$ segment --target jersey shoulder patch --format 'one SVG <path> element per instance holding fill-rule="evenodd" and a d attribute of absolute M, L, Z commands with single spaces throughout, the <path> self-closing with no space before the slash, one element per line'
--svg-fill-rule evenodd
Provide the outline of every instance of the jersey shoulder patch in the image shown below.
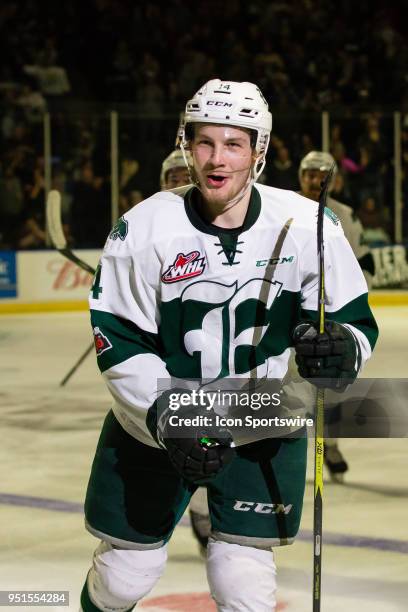
<path fill-rule="evenodd" d="M 107 336 L 103 334 L 99 327 L 93 327 L 94 339 L 95 349 L 98 357 L 107 350 L 112 349 L 112 345 L 110 341 Z"/>
<path fill-rule="evenodd" d="M 325 216 L 330 219 L 335 226 L 338 226 L 339 224 L 339 219 L 337 215 L 328 207 L 325 207 L 324 212 Z"/>
<path fill-rule="evenodd" d="M 128 224 L 127 220 L 123 217 L 120 217 L 112 229 L 109 235 L 109 239 L 115 240 L 119 238 L 123 242 L 128 234 Z"/>

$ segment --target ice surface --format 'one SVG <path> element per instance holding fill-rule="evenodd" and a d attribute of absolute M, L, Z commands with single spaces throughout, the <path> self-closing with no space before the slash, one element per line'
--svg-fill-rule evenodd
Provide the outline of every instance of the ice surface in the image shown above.
<path fill-rule="evenodd" d="M 81 508 L 90 467 L 101 423 L 110 404 L 110 398 L 98 373 L 93 354 L 89 356 L 64 389 L 59 388 L 59 382 L 91 342 L 87 313 L 47 314 L 0 316 L 1 479 L 0 484 L 0 589 L 70 590 L 70 610 L 77 610 L 80 592 L 96 542 L 84 529 Z M 341 440 L 341 447 L 351 467 L 344 486 L 326 482 L 324 491 L 323 610 L 329 612 L 394 612 L 406 610 L 408 598 L 408 479 L 407 475 L 408 439 L 354 440 Z M 177 529 L 170 545 L 169 564 L 162 580 L 140 607 L 151 612 L 180 611 L 209 612 L 216 609 L 209 597 L 204 565 L 185 520 Z M 295 545 L 275 550 L 278 567 L 279 610 L 302 612 L 311 611 L 312 575 L 312 552 L 311 537 L 313 509 L 312 486 L 313 460 L 310 460 L 301 533 Z M 407 307 L 376 308 L 381 334 L 375 355 L 364 371 L 366 377 L 408 377 L 408 350 Z M 36 611 L 69 610 L 65 607 L 35 607 Z"/>

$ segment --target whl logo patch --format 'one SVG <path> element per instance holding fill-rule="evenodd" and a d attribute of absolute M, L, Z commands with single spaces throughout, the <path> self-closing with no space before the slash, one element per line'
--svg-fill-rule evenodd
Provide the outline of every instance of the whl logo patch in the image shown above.
<path fill-rule="evenodd" d="M 205 257 L 200 257 L 200 251 L 193 251 L 185 255 L 179 252 L 174 262 L 161 277 L 164 283 L 172 283 L 199 276 L 205 271 Z"/>
<path fill-rule="evenodd" d="M 95 327 L 93 330 L 94 336 L 94 342 L 97 355 L 98 357 L 107 350 L 111 349 L 112 345 L 108 338 L 102 333 L 99 327 Z"/>

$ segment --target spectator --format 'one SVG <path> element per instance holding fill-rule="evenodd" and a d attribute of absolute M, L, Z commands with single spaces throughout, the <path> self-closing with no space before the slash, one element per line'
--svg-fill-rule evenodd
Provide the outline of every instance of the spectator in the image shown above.
<path fill-rule="evenodd" d="M 13 249 L 15 246 L 15 239 L 18 223 L 20 219 L 24 203 L 22 186 L 19 178 L 15 174 L 12 166 L 8 164 L 4 167 L 3 163 L 3 170 L 0 179 L 0 249 Z"/>
<path fill-rule="evenodd" d="M 351 192 L 347 184 L 346 183 L 344 174 L 341 171 L 337 172 L 333 181 L 333 185 L 331 191 L 331 197 L 336 200 L 348 205 L 352 207 L 352 202 L 353 200 Z"/>
<path fill-rule="evenodd" d="M 108 77 L 107 82 L 108 86 L 112 87 L 113 100 L 117 101 L 131 99 L 132 95 L 133 84 L 135 68 L 135 64 L 128 41 L 119 39 L 112 62 L 112 74 Z"/>
<path fill-rule="evenodd" d="M 285 90 L 295 90 L 294 108 L 326 107 L 333 104 L 350 105 L 380 104 L 392 100 L 396 107 L 404 97 L 403 85 L 408 45 L 399 28 L 404 21 L 401 7 L 379 11 L 369 3 L 361 3 L 351 11 L 346 7 L 338 6 L 334 21 L 331 6 L 319 4 L 311 10 L 308 2 L 301 2 L 288 8 L 283 2 L 264 7 L 260 2 L 244 3 L 228 0 L 215 24 L 211 20 L 213 3 L 198 1 L 194 6 L 194 12 L 179 0 L 170 0 L 165 8 L 143 0 L 136 6 L 128 0 L 120 3 L 108 2 L 86 3 L 77 10 L 55 3 L 49 6 L 27 0 L 20 0 L 18 17 L 15 2 L 1 12 L 0 27 L 4 48 L 3 61 L 8 67 L 8 82 L 18 80 L 24 70 L 38 79 L 42 93 L 53 100 L 72 92 L 80 99 L 84 93 L 91 99 L 101 98 L 107 102 L 126 95 L 126 102 L 132 102 L 133 90 L 126 84 L 133 72 L 134 57 L 141 57 L 137 74 L 140 80 L 151 79 L 162 87 L 167 96 L 169 84 L 166 74 L 176 65 L 181 95 L 190 94 L 198 80 L 209 77 L 207 62 L 214 65 L 212 76 L 227 71 L 246 79 L 251 75 L 258 75 L 266 85 L 271 85 L 277 73 L 286 75 Z M 112 87 L 106 87 L 106 72 L 107 58 L 113 58 L 110 73 L 113 78 Z M 321 52 L 321 48 L 339 50 L 336 57 Z M 355 27 L 356 23 L 363 24 L 362 28 Z M 68 74 L 74 75 L 71 84 Z"/>
<path fill-rule="evenodd" d="M 123 214 L 133 206 L 143 200 L 143 195 L 139 187 L 139 179 L 137 175 L 139 171 L 139 163 L 136 159 L 126 158 L 122 160 L 121 167 L 121 171 L 119 185 L 120 193 L 119 200 L 120 216 Z"/>
<path fill-rule="evenodd" d="M 91 161 L 85 161 L 80 168 L 80 179 L 74 182 L 72 193 L 71 220 L 70 224 L 75 246 L 79 248 L 101 248 L 111 225 L 110 219 L 109 190 L 106 182 L 103 177 L 95 175 L 93 165 Z"/>
<path fill-rule="evenodd" d="M 391 239 L 388 230 L 389 224 L 383 208 L 381 211 L 373 197 L 367 197 L 362 203 L 357 212 L 358 215 L 364 228 L 363 237 L 364 243 L 370 246 L 379 246 L 389 244 L 391 244 Z"/>
<path fill-rule="evenodd" d="M 276 114 L 276 124 L 296 163 L 309 151 L 321 146 L 321 125 L 317 113 L 327 109 L 350 113 L 347 125 L 353 125 L 353 111 L 373 107 L 405 108 L 408 103 L 408 89 L 405 76 L 408 53 L 408 43 L 402 34 L 403 14 L 400 8 L 378 10 L 369 3 L 360 3 L 352 8 L 338 6 L 334 16 L 330 4 L 319 3 L 311 12 L 308 0 L 289 7 L 282 3 L 241 2 L 228 0 L 216 21 L 211 20 L 215 3 L 198 0 L 192 9 L 180 0 L 169 0 L 165 7 L 147 0 L 115 2 L 108 0 L 80 4 L 75 11 L 69 4 L 23 1 L 4 4 L 0 12 L 0 28 L 3 52 L 0 74 L 0 100 L 2 107 L 0 155 L 9 154 L 19 159 L 12 172 L 24 185 L 30 178 L 32 156 L 43 147 L 42 114 L 47 105 L 52 114 L 53 148 L 71 174 L 86 158 L 97 162 L 95 130 L 104 131 L 92 106 L 92 122 L 56 116 L 56 101 L 69 97 L 69 102 L 100 104 L 103 111 L 111 107 L 111 102 L 132 104 L 131 110 L 151 114 L 178 114 L 183 99 L 189 96 L 199 82 L 218 76 L 235 80 L 257 80 Z M 380 117 L 371 113 L 364 121 L 338 142 L 332 129 L 332 151 L 344 173 L 345 187 L 351 191 L 353 203 L 371 196 L 379 203 L 391 201 L 392 169 L 388 161 L 392 157 Z M 144 163 L 143 183 L 136 189 L 147 193 L 155 187 L 155 171 L 165 153 L 173 144 L 162 130 L 163 124 L 144 120 L 137 125 L 132 150 Z M 91 135 L 78 144 L 81 125 Z M 20 143 L 12 142 L 16 131 L 21 133 Z M 322 51 L 331 48 L 339 50 L 336 56 Z M 345 149 L 340 161 L 335 149 Z M 97 174 L 103 176 L 107 171 L 98 169 Z"/>
<path fill-rule="evenodd" d="M 33 86 L 28 79 L 22 86 L 20 94 L 16 100 L 16 104 L 21 107 L 24 113 L 24 116 L 28 123 L 35 124 L 42 123 L 44 113 L 47 109 L 47 104 L 43 95 L 33 87 Z"/>
<path fill-rule="evenodd" d="M 66 70 L 63 66 L 57 65 L 53 62 L 52 57 L 44 57 L 38 65 L 24 65 L 24 71 L 25 73 L 36 78 L 40 89 L 42 93 L 48 101 L 53 101 L 63 97 L 71 91 L 71 87 Z"/>
<path fill-rule="evenodd" d="M 144 199 L 143 193 L 140 190 L 134 189 L 130 190 L 121 190 L 119 198 L 119 217 L 121 216 L 129 210 L 134 206 L 139 203 Z"/>
<path fill-rule="evenodd" d="M 366 119 L 365 130 L 359 141 L 360 159 L 360 163 L 362 170 L 359 181 L 360 203 L 371 197 L 383 206 L 384 201 L 384 182 L 387 169 L 386 154 L 386 146 L 383 135 L 380 130 L 379 116 L 375 114 L 369 114 Z"/>
<path fill-rule="evenodd" d="M 159 83 L 158 83 L 153 75 L 147 75 L 144 79 L 141 85 L 137 89 L 136 97 L 137 107 L 140 113 L 152 115 L 160 115 L 163 111 L 163 104 L 165 97 L 163 89 Z"/>
<path fill-rule="evenodd" d="M 36 159 L 31 179 L 24 187 L 25 193 L 25 202 L 21 217 L 21 223 L 17 239 L 17 247 L 20 249 L 28 249 L 45 248 L 46 244 L 45 196 L 44 171 L 44 159 L 40 157 Z"/>
<path fill-rule="evenodd" d="M 288 148 L 283 144 L 277 148 L 276 155 L 271 163 L 267 172 L 268 176 L 268 184 L 278 188 L 296 190 L 298 185 L 297 169 L 292 162 Z"/>

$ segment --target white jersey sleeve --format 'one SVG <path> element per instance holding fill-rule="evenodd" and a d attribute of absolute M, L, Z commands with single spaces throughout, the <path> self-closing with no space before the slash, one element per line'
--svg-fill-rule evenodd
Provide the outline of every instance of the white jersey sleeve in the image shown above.
<path fill-rule="evenodd" d="M 99 264 L 90 296 L 91 319 L 99 368 L 115 401 L 113 409 L 116 417 L 126 431 L 146 444 L 155 445 L 146 425 L 146 413 L 158 397 L 158 381 L 170 379 L 165 363 L 161 357 L 158 338 L 158 314 L 157 287 L 154 281 L 154 272 L 159 266 L 159 262 L 154 260 L 154 254 L 145 250 L 136 253 L 134 249 L 134 240 L 127 238 L 128 221 L 123 217 L 113 229 L 107 241 Z M 146 267 L 146 257 L 150 261 Z M 133 415 L 132 419 L 127 418 L 129 414 Z M 149 278 L 145 278 L 147 269 Z"/>

